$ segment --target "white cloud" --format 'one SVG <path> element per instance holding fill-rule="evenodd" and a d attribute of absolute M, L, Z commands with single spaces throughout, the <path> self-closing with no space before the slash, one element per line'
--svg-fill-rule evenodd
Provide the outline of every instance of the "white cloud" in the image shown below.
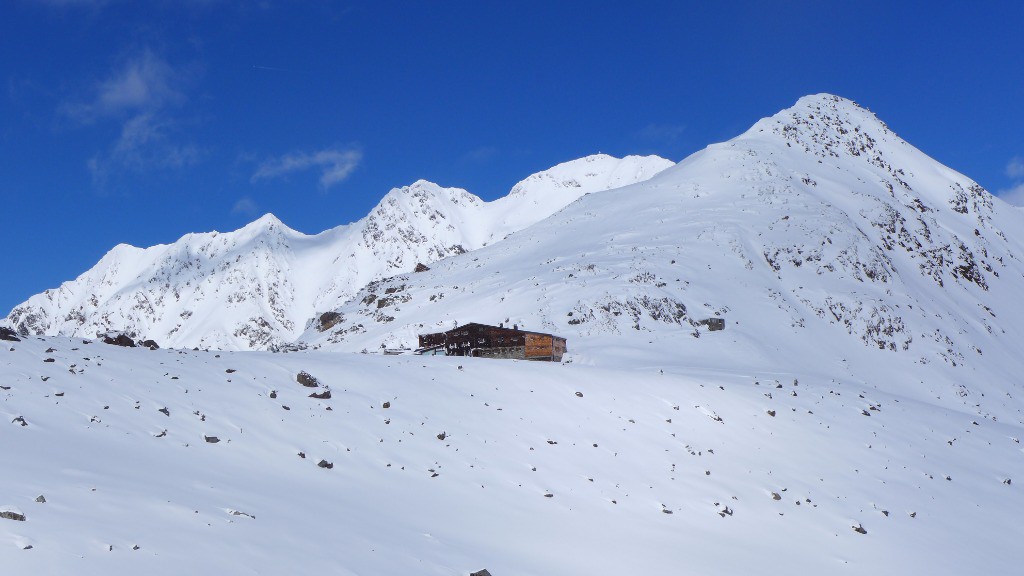
<path fill-rule="evenodd" d="M 144 173 L 156 169 L 173 169 L 193 164 L 199 161 L 201 154 L 194 145 L 177 142 L 178 122 L 175 111 L 187 102 L 185 88 L 190 81 L 189 74 L 174 68 L 163 58 L 147 47 L 118 63 L 103 79 L 94 82 L 87 99 L 65 103 L 60 110 L 65 116 L 85 126 L 101 123 L 117 123 L 120 127 L 117 138 L 110 143 L 106 151 L 96 154 L 87 163 L 95 184 L 103 186 L 111 176 L 126 172 Z"/>
<path fill-rule="evenodd" d="M 1007 176 L 1011 178 L 1018 179 L 1024 178 L 1024 158 L 1020 157 L 1013 157 L 1008 163 L 1005 171 Z"/>
<path fill-rule="evenodd" d="M 108 0 L 30 0 L 30 3 L 32 3 L 60 8 L 71 7 L 98 8 L 110 3 Z"/>
<path fill-rule="evenodd" d="M 291 173 L 315 169 L 320 171 L 319 183 L 321 188 L 325 190 L 345 180 L 362 161 L 362 152 L 354 148 L 343 149 L 335 148 L 330 148 L 310 153 L 302 152 L 293 152 L 277 158 L 268 159 L 258 166 L 251 178 L 252 182 L 284 176 Z"/>
<path fill-rule="evenodd" d="M 141 53 L 123 62 L 104 79 L 93 87 L 91 96 L 87 101 L 66 103 L 60 110 L 73 119 L 86 124 L 104 117 L 121 117 L 142 112 L 152 112 L 184 103 L 185 97 L 181 87 L 186 83 L 185 75 L 175 70 L 164 59 L 145 48 Z"/>
<path fill-rule="evenodd" d="M 197 163 L 201 155 L 198 149 L 191 145 L 178 145 L 171 142 L 165 133 L 174 125 L 172 121 L 163 119 L 152 113 L 143 113 L 130 118 L 123 123 L 119 138 L 115 141 L 108 152 L 94 156 L 88 163 L 94 182 L 103 185 L 111 174 L 123 171 L 143 172 L 155 169 L 177 168 Z"/>
<path fill-rule="evenodd" d="M 997 195 L 1006 202 L 1019 207 L 1024 207 L 1024 182 L 1022 182 L 1008 189 L 999 191 Z"/>
<path fill-rule="evenodd" d="M 257 203 L 249 197 L 243 197 L 236 201 L 232 208 L 231 213 L 236 214 L 242 214 L 250 216 L 257 214 L 259 209 Z"/>
<path fill-rule="evenodd" d="M 499 156 L 500 151 L 496 147 L 490 146 L 482 146 L 471 151 L 464 155 L 463 159 L 470 162 L 481 164 L 485 164 L 490 162 Z"/>
<path fill-rule="evenodd" d="M 660 124 L 650 123 L 636 133 L 637 137 L 644 140 L 659 142 L 671 142 L 676 140 L 685 130 L 685 126 L 677 124 Z"/>

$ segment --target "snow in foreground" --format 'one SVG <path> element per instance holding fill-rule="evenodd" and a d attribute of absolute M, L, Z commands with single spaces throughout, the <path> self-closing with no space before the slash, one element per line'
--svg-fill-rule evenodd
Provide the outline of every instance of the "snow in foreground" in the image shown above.
<path fill-rule="evenodd" d="M 5 469 L 0 478 L 0 510 L 25 515 L 25 521 L 0 518 L 0 556 L 5 572 L 23 574 L 283 574 L 287 573 L 464 575 L 486 567 L 494 576 L 572 574 L 811 574 L 1012 573 L 1024 559 L 1018 543 L 1024 476 L 1019 399 L 967 398 L 962 409 L 898 381 L 864 384 L 811 373 L 761 372 L 750 366 L 700 371 L 671 363 L 668 351 L 624 351 L 613 357 L 581 342 L 568 364 L 312 352 L 286 354 L 127 349 L 75 339 L 49 338 L 4 343 L 0 351 L 0 438 Z M 301 370 L 319 379 L 319 387 L 305 387 L 295 380 Z M 993 403 L 1007 417 L 985 416 L 985 407 Z"/>

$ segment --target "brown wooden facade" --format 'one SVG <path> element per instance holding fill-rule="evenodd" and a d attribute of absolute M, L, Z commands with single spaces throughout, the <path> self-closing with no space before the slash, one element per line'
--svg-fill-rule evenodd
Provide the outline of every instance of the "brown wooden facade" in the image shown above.
<path fill-rule="evenodd" d="M 471 323 L 443 332 L 419 335 L 419 346 L 421 350 L 443 349 L 445 355 L 536 360 L 560 362 L 567 349 L 565 338 L 547 334 L 475 323 Z"/>

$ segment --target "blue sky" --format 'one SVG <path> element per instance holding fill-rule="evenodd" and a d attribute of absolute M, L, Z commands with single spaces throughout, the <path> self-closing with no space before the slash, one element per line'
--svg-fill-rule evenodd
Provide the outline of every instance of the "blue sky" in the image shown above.
<path fill-rule="evenodd" d="M 118 242 L 142 246 L 172 242 L 188 231 L 233 230 L 269 211 L 296 229 L 310 234 L 359 219 L 390 189 L 421 178 L 467 189 L 488 200 L 503 195 L 521 178 L 557 163 L 601 151 L 615 155 L 655 153 L 675 160 L 742 132 L 758 119 L 791 105 L 803 94 L 836 92 L 867 106 L 912 144 L 997 193 L 1024 198 L 1024 2 L 849 2 L 437 1 L 4 0 L 0 28 L 0 222 L 6 242 L 0 258 L 0 315 L 30 296 L 81 274 Z"/>

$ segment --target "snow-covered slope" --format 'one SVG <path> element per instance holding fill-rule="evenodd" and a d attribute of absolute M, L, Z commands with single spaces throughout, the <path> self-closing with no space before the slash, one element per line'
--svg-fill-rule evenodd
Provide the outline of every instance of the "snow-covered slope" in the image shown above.
<path fill-rule="evenodd" d="M 305 342 L 354 350 L 415 346 L 415 334 L 452 327 L 455 322 L 509 323 L 568 336 L 571 345 L 599 336 L 620 336 L 616 342 L 664 341 L 697 364 L 727 365 L 738 355 L 754 354 L 769 364 L 799 361 L 849 373 L 855 356 L 871 367 L 895 358 L 910 372 L 933 364 L 982 371 L 1003 384 L 1024 369 L 1021 351 L 1024 317 L 1018 294 L 1024 293 L 1024 217 L 967 178 L 941 165 L 896 136 L 870 112 L 843 98 L 821 95 L 803 98 L 792 108 L 764 120 L 730 142 L 713 145 L 643 183 L 588 196 L 500 244 L 440 262 L 431 271 L 373 283 L 338 312 L 343 320 L 327 332 L 307 331 Z M 705 339 L 697 321 L 712 316 L 726 317 L 728 330 Z"/>
<path fill-rule="evenodd" d="M 4 343 L 0 358 L 0 432 L 5 466 L 0 478 L 0 508 L 25 519 L 0 518 L 0 556 L 7 574 L 33 574 L 410 574 L 463 576 L 486 567 L 495 576 L 663 574 L 794 574 L 1014 573 L 1022 561 L 1017 530 L 1024 474 L 1019 389 L 972 399 L 979 406 L 1015 406 L 1015 417 L 997 418 L 905 395 L 889 381 L 866 383 L 795 367 L 795 371 L 761 371 L 741 356 L 719 369 L 693 368 L 667 354 L 654 366 L 639 358 L 597 366 L 447 358 L 395 357 L 310 351 L 286 354 L 128 349 L 62 338 Z M 321 386 L 307 389 L 295 380 L 301 370 L 316 377 Z"/>
<path fill-rule="evenodd" d="M 10 312 L 8 322 L 24 333 L 94 337 L 97 333 L 115 330 L 155 340 L 166 346 L 229 349 L 267 349 L 292 341 L 314 317 L 343 303 L 368 282 L 501 240 L 508 234 L 541 220 L 585 194 L 643 180 L 672 165 L 670 161 L 653 156 L 618 159 L 602 154 L 561 164 L 518 183 L 508 197 L 487 203 L 463 189 L 441 187 L 425 181 L 390 191 L 366 218 L 310 237 L 290 229 L 270 214 L 232 233 L 189 234 L 175 243 L 143 249 L 122 245 L 114 248 L 97 265 L 77 279 L 33 297 Z"/>
<path fill-rule="evenodd" d="M 13 573 L 138 574 L 287 573 L 464 575 L 487 567 L 492 575 L 1013 573 L 1024 560 L 1018 544 L 1024 425 L 1024 313 L 1017 300 L 1024 291 L 1024 215 L 898 138 L 871 113 L 840 97 L 809 96 L 729 142 L 713 145 L 643 183 L 589 195 L 501 241 L 451 207 L 464 205 L 460 191 L 419 195 L 416 186 L 389 194 L 387 215 L 443 212 L 445 221 L 464 222 L 482 248 L 438 261 L 431 270 L 373 281 L 299 340 L 310 348 L 290 353 L 122 349 L 77 338 L 29 338 L 0 345 L 0 434 L 6 466 L 0 477 L 0 557 Z M 505 322 L 568 336 L 569 353 L 564 364 L 345 352 L 415 345 L 416 333 L 451 327 L 456 321 Z M 298 277 L 316 277 L 291 255 L 291 277 L 275 281 L 265 270 L 279 264 L 260 252 L 296 254 L 330 245 L 330 235 L 306 238 L 267 218 L 231 236 L 231 249 L 204 235 L 214 262 L 234 262 L 305 299 Z M 90 273 L 127 285 L 137 276 L 112 257 Z M 145 250 L 115 249 L 157 267 L 167 247 Z M 204 278 L 199 261 L 184 268 L 186 288 Z M 699 320 L 725 317 L 727 329 L 709 333 Z M 437 248 L 453 240 L 436 229 L 425 244 Z M 303 370 L 320 383 L 306 388 L 296 379 Z M 378 225 L 383 237 L 404 227 Z M 217 288 L 233 290 L 226 272 Z"/>

